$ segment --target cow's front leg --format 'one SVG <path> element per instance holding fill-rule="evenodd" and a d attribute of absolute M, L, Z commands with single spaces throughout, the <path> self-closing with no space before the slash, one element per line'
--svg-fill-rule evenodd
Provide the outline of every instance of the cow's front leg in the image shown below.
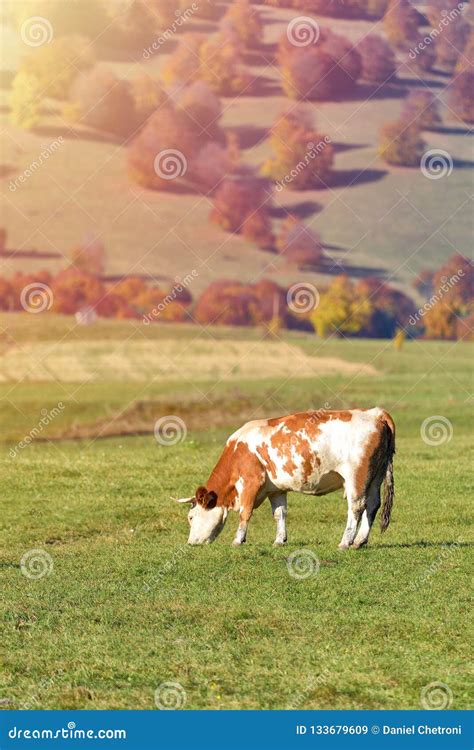
<path fill-rule="evenodd" d="M 241 508 L 240 513 L 240 519 L 238 528 L 235 536 L 233 542 L 233 546 L 239 546 L 246 542 L 248 524 L 251 516 L 252 510 L 248 511 L 246 508 Z"/>
<path fill-rule="evenodd" d="M 277 530 L 274 545 L 283 545 L 287 540 L 286 520 L 287 512 L 287 497 L 286 493 L 279 493 L 270 496 L 270 500 L 273 516 L 277 524 Z"/>

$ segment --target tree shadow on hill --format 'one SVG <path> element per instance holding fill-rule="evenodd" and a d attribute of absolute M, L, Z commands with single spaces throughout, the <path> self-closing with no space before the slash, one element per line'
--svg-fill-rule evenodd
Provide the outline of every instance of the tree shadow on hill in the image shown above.
<path fill-rule="evenodd" d="M 331 143 L 333 150 L 337 153 L 342 153 L 344 152 L 368 147 L 370 144 L 365 143 L 363 144 L 355 143 L 353 144 L 333 142 Z"/>
<path fill-rule="evenodd" d="M 353 102 L 373 100 L 373 101 L 391 99 L 396 99 L 403 98 L 406 93 L 404 89 L 398 85 L 398 80 L 395 79 L 382 85 L 363 82 L 357 84 L 352 92 L 346 94 L 335 101 Z"/>
<path fill-rule="evenodd" d="M 454 169 L 472 169 L 474 166 L 474 162 L 472 161 L 464 160 L 456 158 L 452 160 L 453 164 Z"/>
<path fill-rule="evenodd" d="M 328 275 L 333 276 L 348 275 L 354 278 L 365 278 L 369 276 L 373 277 L 375 276 L 382 279 L 386 277 L 387 273 L 386 269 L 374 266 L 367 266 L 347 264 L 340 262 L 335 259 L 327 257 L 329 258 L 323 258 L 318 264 L 318 272 Z M 329 245 L 324 248 L 328 249 Z"/>
<path fill-rule="evenodd" d="M 472 128 L 456 126 L 434 126 L 430 127 L 430 132 L 448 135 L 474 135 L 474 127 Z"/>
<path fill-rule="evenodd" d="M 263 66 L 267 66 L 270 64 L 276 64 L 277 46 L 276 44 L 262 44 L 244 52 L 243 57 L 244 63 L 248 65 Z"/>
<path fill-rule="evenodd" d="M 240 148 L 244 150 L 251 148 L 257 145 L 268 136 L 268 130 L 267 128 L 250 125 L 243 126 L 238 126 L 228 129 L 237 136 Z"/>
<path fill-rule="evenodd" d="M 314 201 L 303 201 L 297 204 L 289 206 L 276 206 L 270 209 L 270 213 L 273 218 L 280 219 L 286 219 L 290 214 L 301 220 L 306 219 L 322 211 L 323 207 L 322 205 Z"/>
<path fill-rule="evenodd" d="M 441 81 L 438 81 L 434 79 L 401 78 L 400 78 L 396 78 L 396 83 L 402 88 L 403 94 L 407 88 L 420 88 L 424 89 L 431 88 L 444 88 L 445 84 Z"/>
<path fill-rule="evenodd" d="M 376 169 L 356 169 L 339 170 L 335 170 L 332 176 L 330 183 L 330 188 L 337 188 L 361 185 L 380 180 L 388 174 L 388 170 Z"/>
<path fill-rule="evenodd" d="M 112 134 L 94 130 L 85 130 L 87 129 L 76 130 L 73 128 L 40 125 L 32 129 L 33 134 L 55 139 L 61 137 L 65 139 L 74 140 L 79 140 L 110 143 L 116 145 L 122 145 L 124 140 Z"/>
<path fill-rule="evenodd" d="M 280 83 L 274 79 L 264 76 L 258 76 L 254 82 L 246 89 L 242 92 L 242 96 L 262 97 L 282 95 L 282 91 Z"/>

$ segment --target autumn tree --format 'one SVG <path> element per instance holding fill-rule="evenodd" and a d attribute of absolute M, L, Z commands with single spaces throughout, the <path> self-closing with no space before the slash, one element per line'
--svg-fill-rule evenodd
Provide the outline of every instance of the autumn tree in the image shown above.
<path fill-rule="evenodd" d="M 350 94 L 354 89 L 361 72 L 361 61 L 359 53 L 348 40 L 326 29 L 320 28 L 318 39 L 314 43 L 303 46 L 294 46 L 287 33 L 281 38 L 279 46 L 279 60 L 282 72 L 284 91 L 290 98 L 316 100 L 336 100 Z"/>
<path fill-rule="evenodd" d="M 222 114 L 222 107 L 219 99 L 212 89 L 209 84 L 203 81 L 197 80 L 180 92 L 176 100 L 176 107 L 189 117 L 190 123 L 196 128 L 198 136 L 205 131 L 206 138 L 219 138 L 219 133 L 218 124 Z"/>
<path fill-rule="evenodd" d="M 281 224 L 277 238 L 276 246 L 278 251 L 287 261 L 290 265 L 295 265 L 299 268 L 319 268 L 324 258 L 324 254 L 322 242 L 319 235 L 301 222 L 296 216 L 289 215 Z"/>
<path fill-rule="evenodd" d="M 145 123 L 150 116 L 164 104 L 168 101 L 167 95 L 159 81 L 155 80 L 150 74 L 145 73 L 131 80 L 131 94 L 134 102 L 135 118 L 137 125 Z"/>
<path fill-rule="evenodd" d="M 263 26 L 260 15 L 256 8 L 250 4 L 249 0 L 235 0 L 228 8 L 222 22 L 224 26 L 229 25 L 235 32 L 238 38 L 245 48 L 257 47 L 262 41 L 263 31 Z"/>
<path fill-rule="evenodd" d="M 37 78 L 33 75 L 28 74 L 24 72 L 18 72 L 13 81 L 10 99 L 10 118 L 12 123 L 27 130 L 34 128 L 40 121 L 40 110 L 42 99 L 42 90 Z"/>
<path fill-rule="evenodd" d="M 435 128 L 442 124 L 442 120 L 439 111 L 439 103 L 435 94 L 428 90 L 411 91 L 403 102 L 402 110 L 400 119 L 408 124 L 416 123 L 420 129 L 428 129 Z"/>
<path fill-rule="evenodd" d="M 70 97 L 70 103 L 66 111 L 68 117 L 78 123 L 125 138 L 133 132 L 136 124 L 136 119 L 134 101 L 129 81 L 118 79 L 112 71 L 102 66 L 97 66 L 88 73 L 79 75 L 73 85 Z"/>
<path fill-rule="evenodd" d="M 198 151 L 198 140 L 195 132 L 185 115 L 169 105 L 162 107 L 150 117 L 143 128 L 133 140 L 130 146 L 128 154 L 128 169 L 130 178 L 145 187 L 160 190 L 170 188 L 173 184 L 174 180 L 184 178 L 188 170 L 188 165 Z"/>
<path fill-rule="evenodd" d="M 319 304 L 311 314 L 311 321 L 318 336 L 323 337 L 331 334 L 342 335 L 359 335 L 367 325 L 373 312 L 373 307 L 368 299 L 359 295 L 354 285 L 347 276 L 338 276 L 320 296 Z"/>
<path fill-rule="evenodd" d="M 420 21 L 420 16 L 409 0 L 390 0 L 387 10 L 384 17 L 384 29 L 389 41 L 394 45 L 402 49 L 406 49 L 414 44 L 418 36 L 418 28 Z"/>
<path fill-rule="evenodd" d="M 211 212 L 211 220 L 226 231 L 236 233 L 241 232 L 244 222 L 257 211 L 268 211 L 271 201 L 271 197 L 264 182 L 253 177 L 236 176 L 224 180 L 216 192 L 214 200 L 214 206 Z"/>
<path fill-rule="evenodd" d="M 79 269 L 70 268 L 58 273 L 51 282 L 51 286 L 53 294 L 53 303 L 52 307 L 53 311 L 64 314 L 73 314 L 85 307 L 94 307 L 105 294 L 105 289 L 98 277 Z"/>
<path fill-rule="evenodd" d="M 459 119 L 467 123 L 474 123 L 474 72 L 467 71 L 461 73 L 456 76 L 448 87 L 448 103 L 451 110 Z"/>
<path fill-rule="evenodd" d="M 386 40 L 375 34 L 369 34 L 362 39 L 357 45 L 357 50 L 360 56 L 362 68 L 361 78 L 369 82 L 376 83 L 384 83 L 396 73 L 396 62 L 394 53 L 391 47 Z"/>
<path fill-rule="evenodd" d="M 419 166 L 421 158 L 425 149 L 425 144 L 421 136 L 419 128 L 417 124 L 407 124 L 402 121 L 388 123 L 380 130 L 379 153 L 387 163 L 400 166 Z"/>
<path fill-rule="evenodd" d="M 402 329 L 408 326 L 410 318 L 416 311 L 415 306 L 412 299 L 401 291 L 394 288 L 384 281 L 374 277 L 366 277 L 355 284 L 355 292 L 360 298 L 369 300 L 372 308 L 372 312 L 363 329 L 363 334 L 371 338 L 394 338 L 397 329 Z"/>
<path fill-rule="evenodd" d="M 85 37 L 73 34 L 55 38 L 48 44 L 44 44 L 33 49 L 23 60 L 21 64 L 21 70 L 37 78 L 43 96 L 62 100 L 67 99 L 73 82 L 78 73 L 90 70 L 96 62 L 90 41 Z"/>
<path fill-rule="evenodd" d="M 264 163 L 262 169 L 262 174 L 276 181 L 280 190 L 287 184 L 294 189 L 303 189 L 313 187 L 326 187 L 331 179 L 334 153 L 329 136 L 319 133 L 314 126 L 311 113 L 302 107 L 298 107 L 282 114 L 277 120 L 270 132 L 270 145 L 274 155 Z"/>

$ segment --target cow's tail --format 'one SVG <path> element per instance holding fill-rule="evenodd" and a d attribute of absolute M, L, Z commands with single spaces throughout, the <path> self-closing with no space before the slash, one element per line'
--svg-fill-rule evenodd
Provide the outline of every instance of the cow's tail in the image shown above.
<path fill-rule="evenodd" d="M 395 453 L 395 426 L 393 421 L 389 414 L 385 411 L 383 419 L 384 424 L 383 428 L 385 433 L 385 445 L 386 467 L 384 481 L 384 485 L 380 525 L 381 532 L 384 532 L 389 526 L 394 497 L 394 485 L 393 462 L 393 457 Z"/>

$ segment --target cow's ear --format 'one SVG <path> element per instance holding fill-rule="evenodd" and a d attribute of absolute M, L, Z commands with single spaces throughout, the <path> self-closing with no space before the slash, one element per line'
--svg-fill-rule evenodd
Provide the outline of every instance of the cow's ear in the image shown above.
<path fill-rule="evenodd" d="M 216 505 L 218 495 L 213 491 L 209 491 L 205 486 L 201 486 L 196 490 L 195 499 L 196 497 L 196 502 L 206 509 L 213 509 Z"/>

